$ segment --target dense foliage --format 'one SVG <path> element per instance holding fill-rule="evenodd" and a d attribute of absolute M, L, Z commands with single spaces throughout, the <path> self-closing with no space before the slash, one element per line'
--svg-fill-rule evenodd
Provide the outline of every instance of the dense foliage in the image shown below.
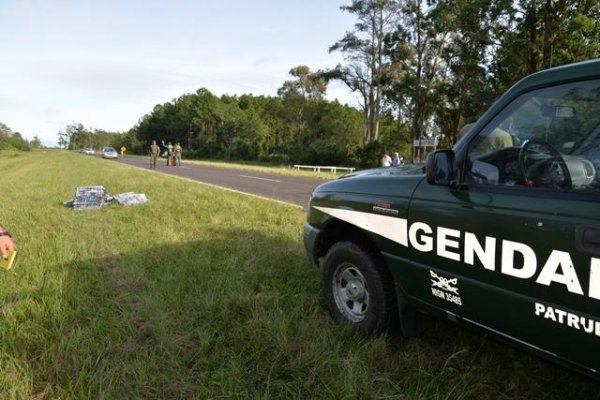
<path fill-rule="evenodd" d="M 41 143 L 40 139 L 36 135 L 31 141 L 27 141 L 19 132 L 14 132 L 5 124 L 0 122 L 0 150 L 29 150 L 33 148 L 41 148 Z"/>
<path fill-rule="evenodd" d="M 118 149 L 124 146 L 128 149 L 134 148 L 137 145 L 139 145 L 136 135 L 131 131 L 126 133 L 114 132 L 110 132 L 103 130 L 86 128 L 82 123 L 74 123 L 69 125 L 62 131 L 58 133 L 58 143 L 59 147 L 73 150 L 77 150 L 87 148 L 91 148 L 98 150 L 108 146 L 113 147 Z"/>
<path fill-rule="evenodd" d="M 360 113 L 354 108 L 316 98 L 307 98 L 292 92 L 279 97 L 254 96 L 250 95 L 217 97 L 204 88 L 193 94 L 186 94 L 170 103 L 156 106 L 152 113 L 141 119 L 136 129 L 136 133 L 142 142 L 147 143 L 152 140 L 178 142 L 199 157 L 232 160 L 254 160 L 293 163 L 342 164 L 352 158 L 361 144 L 362 127 Z"/>
<path fill-rule="evenodd" d="M 342 80 L 352 90 L 363 94 L 363 114 L 366 130 L 373 129 L 375 134 L 366 136 L 366 142 L 377 139 L 376 126 L 369 121 L 382 118 L 375 113 L 392 109 L 398 121 L 398 126 L 409 125 L 411 140 L 437 137 L 445 147 L 453 145 L 462 126 L 475 120 L 504 91 L 525 75 L 550 67 L 598 57 L 600 53 L 600 2 L 589 0 L 517 0 L 513 1 L 467 0 L 353 0 L 341 9 L 356 16 L 357 22 L 353 30 L 331 48 L 344 54 L 347 63 L 334 69 L 333 76 Z M 412 158 L 423 159 L 418 148 L 414 148 Z M 377 94 L 381 88 L 383 96 Z"/>
<path fill-rule="evenodd" d="M 499 95 L 525 75 L 547 68 L 600 56 L 600 3 L 595 0 L 523 0 L 503 1 L 481 0 L 351 0 L 340 10 L 353 14 L 357 24 L 328 49 L 343 53 L 345 62 L 328 70 L 312 72 L 308 66 L 298 66 L 290 70 L 291 80 L 283 83 L 276 96 L 230 95 L 216 96 L 204 88 L 156 106 L 126 134 L 111 134 L 100 131 L 89 132 L 76 123 L 60 134 L 62 144 L 75 148 L 86 143 L 108 143 L 145 153 L 151 140 L 181 142 L 185 155 L 230 160 L 369 166 L 376 165 L 383 151 L 399 151 L 406 159 L 421 160 L 432 148 L 411 147 L 419 139 L 438 139 L 440 147 L 451 147 L 457 140 L 461 127 L 476 120 Z M 327 83 L 338 79 L 357 95 L 358 109 L 325 99 Z"/>
<path fill-rule="evenodd" d="M 376 165 L 383 145 L 378 143 L 365 149 L 363 145 L 364 126 L 360 111 L 350 106 L 323 99 L 327 84 L 325 74 L 321 72 L 311 72 L 307 66 L 299 66 L 289 71 L 294 80 L 284 82 L 277 96 L 216 96 L 204 87 L 192 94 L 186 94 L 170 102 L 156 106 L 150 114 L 144 116 L 133 130 L 141 143 L 137 151 L 145 152 L 150 141 L 180 143 L 189 156 L 230 160 L 252 160 L 284 164 L 304 163 L 322 165 Z M 407 135 L 396 135 L 399 131 L 397 120 L 390 115 L 381 119 L 381 131 L 389 134 L 382 143 L 398 149 L 408 147 Z"/>

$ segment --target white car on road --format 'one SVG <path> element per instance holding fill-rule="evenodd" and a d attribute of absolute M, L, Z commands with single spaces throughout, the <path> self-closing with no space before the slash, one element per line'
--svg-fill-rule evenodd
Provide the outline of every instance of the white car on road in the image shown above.
<path fill-rule="evenodd" d="M 118 158 L 118 154 L 116 150 L 112 147 L 104 147 L 102 151 L 102 156 L 103 158 L 112 159 L 116 159 Z"/>

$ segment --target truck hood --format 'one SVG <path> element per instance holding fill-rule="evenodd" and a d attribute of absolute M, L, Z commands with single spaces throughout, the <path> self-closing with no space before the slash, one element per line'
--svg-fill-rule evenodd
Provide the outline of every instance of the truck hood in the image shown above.
<path fill-rule="evenodd" d="M 365 170 L 347 174 L 336 180 L 323 183 L 314 189 L 313 196 L 323 195 L 334 192 L 340 193 L 369 194 L 379 196 L 398 196 L 402 197 L 411 195 L 418 183 L 422 181 L 425 175 L 425 165 L 409 165 L 401 167 L 381 168 Z"/>
<path fill-rule="evenodd" d="M 408 164 L 400 167 L 378 168 L 357 171 L 344 175 L 338 179 L 342 179 L 360 176 L 389 176 L 412 175 L 425 175 L 425 164 Z"/>

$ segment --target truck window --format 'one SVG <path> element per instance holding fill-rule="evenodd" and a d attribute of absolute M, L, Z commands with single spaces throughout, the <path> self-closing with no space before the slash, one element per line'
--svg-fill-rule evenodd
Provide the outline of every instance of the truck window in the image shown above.
<path fill-rule="evenodd" d="M 600 80 L 591 80 L 571 83 L 532 91 L 519 97 L 506 108 L 470 142 L 468 150 L 466 180 L 470 184 L 516 186 L 563 190 L 596 192 L 600 191 Z"/>

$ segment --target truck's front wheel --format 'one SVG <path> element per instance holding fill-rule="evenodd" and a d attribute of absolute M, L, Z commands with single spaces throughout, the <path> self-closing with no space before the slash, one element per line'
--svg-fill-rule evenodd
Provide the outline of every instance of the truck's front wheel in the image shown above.
<path fill-rule="evenodd" d="M 323 292 L 326 305 L 334 320 L 340 323 L 348 324 L 365 333 L 377 333 L 386 330 L 397 315 L 393 281 L 389 273 L 377 258 L 367 252 L 353 242 L 344 241 L 334 244 L 327 253 L 323 265 L 322 278 Z"/>

